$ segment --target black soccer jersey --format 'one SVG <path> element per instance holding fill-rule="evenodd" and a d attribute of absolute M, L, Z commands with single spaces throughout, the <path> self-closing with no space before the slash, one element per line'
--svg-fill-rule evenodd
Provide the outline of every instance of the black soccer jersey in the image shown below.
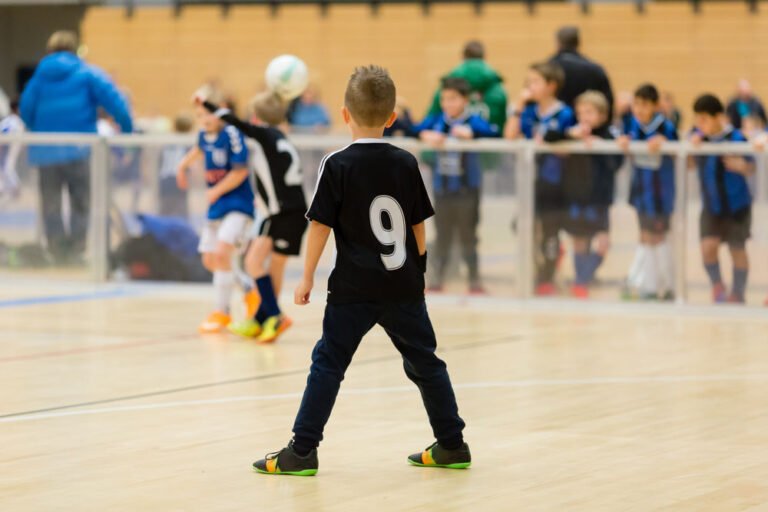
<path fill-rule="evenodd" d="M 293 145 L 278 128 L 254 125 L 241 120 L 226 109 L 220 109 L 212 103 L 204 102 L 205 108 L 214 113 L 225 122 L 235 127 L 247 137 L 254 139 L 259 145 L 252 158 L 253 167 L 256 177 L 255 185 L 259 210 L 269 216 L 285 213 L 306 211 L 307 205 L 303 187 L 303 176 L 298 152 Z"/>
<path fill-rule="evenodd" d="M 336 263 L 328 282 L 328 303 L 371 302 L 397 302 L 422 299 L 424 292 L 424 276 L 420 268 L 418 249 L 412 226 L 419 224 L 434 214 L 415 157 L 409 153 L 378 139 L 361 139 L 341 150 L 326 156 L 321 163 L 317 187 L 306 218 L 333 227 L 337 250 Z"/>

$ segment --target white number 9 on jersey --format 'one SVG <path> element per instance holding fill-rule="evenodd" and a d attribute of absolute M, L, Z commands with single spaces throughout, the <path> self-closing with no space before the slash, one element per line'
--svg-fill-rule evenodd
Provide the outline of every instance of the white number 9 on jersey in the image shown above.
<path fill-rule="evenodd" d="M 407 254 L 406 247 L 406 221 L 400 204 L 393 197 L 381 195 L 375 198 L 371 204 L 369 211 L 370 224 L 374 235 L 381 244 L 387 246 L 394 246 L 391 254 L 381 254 L 381 259 L 387 271 L 393 271 L 402 267 L 405 263 Z M 390 229 L 386 228 L 383 223 L 382 215 L 385 211 L 389 219 Z"/>

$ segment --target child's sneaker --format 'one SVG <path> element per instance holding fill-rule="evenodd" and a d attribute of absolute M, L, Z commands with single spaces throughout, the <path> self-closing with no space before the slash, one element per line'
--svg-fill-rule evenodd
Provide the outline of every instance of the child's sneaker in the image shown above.
<path fill-rule="evenodd" d="M 557 292 L 556 288 L 554 284 L 550 282 L 544 282 L 537 285 L 535 291 L 535 296 L 554 296 Z"/>
<path fill-rule="evenodd" d="M 718 283 L 713 286 L 712 291 L 713 303 L 725 303 L 727 300 L 727 295 L 725 287 L 722 283 Z"/>
<path fill-rule="evenodd" d="M 217 311 L 210 314 L 199 326 L 199 332 L 204 333 L 218 333 L 223 331 L 231 322 L 231 318 L 228 314 Z"/>
<path fill-rule="evenodd" d="M 453 450 L 447 450 L 441 446 L 436 442 L 420 453 L 413 454 L 408 457 L 408 462 L 413 465 L 423 467 L 434 467 L 454 469 L 465 469 L 471 466 L 471 454 L 466 442 L 460 448 Z"/>
<path fill-rule="evenodd" d="M 488 295 L 488 293 L 486 289 L 480 284 L 478 283 L 474 283 L 476 284 L 471 284 L 469 287 L 469 294 L 475 296 L 484 296 Z"/>
<path fill-rule="evenodd" d="M 583 299 L 589 299 L 589 290 L 587 286 L 580 284 L 574 284 L 571 289 L 571 294 L 574 298 Z"/>
<path fill-rule="evenodd" d="M 271 317 L 264 321 L 261 333 L 257 339 L 258 342 L 263 343 L 270 343 L 274 341 L 292 325 L 292 320 L 285 315 Z"/>
<path fill-rule="evenodd" d="M 260 335 L 262 331 L 261 325 L 257 321 L 252 318 L 249 318 L 245 320 L 237 322 L 233 322 L 228 325 L 228 330 L 234 334 L 247 338 L 254 338 Z"/>
<path fill-rule="evenodd" d="M 261 304 L 261 297 L 256 289 L 251 289 L 244 294 L 244 300 L 246 308 L 246 318 L 252 319 L 255 318 L 257 312 Z"/>
<path fill-rule="evenodd" d="M 727 302 L 733 304 L 743 304 L 746 302 L 745 301 L 744 297 L 741 297 L 733 293 L 731 293 L 728 297 Z"/>
<path fill-rule="evenodd" d="M 316 475 L 319 466 L 317 454 L 317 450 L 313 449 L 307 456 L 303 457 L 299 456 L 293 449 L 293 441 L 290 441 L 288 446 L 279 451 L 268 454 L 264 458 L 253 463 L 253 467 L 257 473 L 279 475 L 308 476 L 312 476 Z"/>

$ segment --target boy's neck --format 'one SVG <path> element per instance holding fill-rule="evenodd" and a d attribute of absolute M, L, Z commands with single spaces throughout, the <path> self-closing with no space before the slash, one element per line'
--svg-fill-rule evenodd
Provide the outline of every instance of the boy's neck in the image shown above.
<path fill-rule="evenodd" d="M 384 131 L 384 127 L 373 128 L 361 127 L 351 127 L 352 137 L 354 141 L 361 139 L 379 139 L 383 137 Z"/>
<path fill-rule="evenodd" d="M 554 97 L 548 97 L 540 99 L 542 100 L 537 101 L 537 105 L 540 112 L 545 112 L 552 108 L 557 102 L 557 98 L 553 96 Z"/>

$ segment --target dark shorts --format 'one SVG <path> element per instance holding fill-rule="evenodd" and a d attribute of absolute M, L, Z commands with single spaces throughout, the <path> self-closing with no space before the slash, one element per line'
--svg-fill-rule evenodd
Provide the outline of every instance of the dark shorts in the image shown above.
<path fill-rule="evenodd" d="M 666 234 L 670 228 L 670 215 L 653 215 L 638 213 L 640 229 L 657 235 Z"/>
<path fill-rule="evenodd" d="M 724 215 L 715 215 L 704 209 L 700 216 L 700 238 L 718 238 L 732 247 L 743 248 L 751 235 L 751 209 L 749 208 L 736 213 Z"/>
<path fill-rule="evenodd" d="M 577 237 L 590 238 L 600 232 L 607 232 L 610 226 L 609 217 L 609 207 L 602 205 L 595 206 L 572 204 L 566 212 L 564 223 L 565 230 L 572 236 Z"/>
<path fill-rule="evenodd" d="M 282 213 L 269 217 L 263 221 L 259 229 L 259 236 L 267 236 L 273 240 L 273 251 L 287 256 L 296 256 L 300 254 L 303 236 L 306 230 L 308 223 L 303 212 L 297 212 L 293 213 Z"/>

